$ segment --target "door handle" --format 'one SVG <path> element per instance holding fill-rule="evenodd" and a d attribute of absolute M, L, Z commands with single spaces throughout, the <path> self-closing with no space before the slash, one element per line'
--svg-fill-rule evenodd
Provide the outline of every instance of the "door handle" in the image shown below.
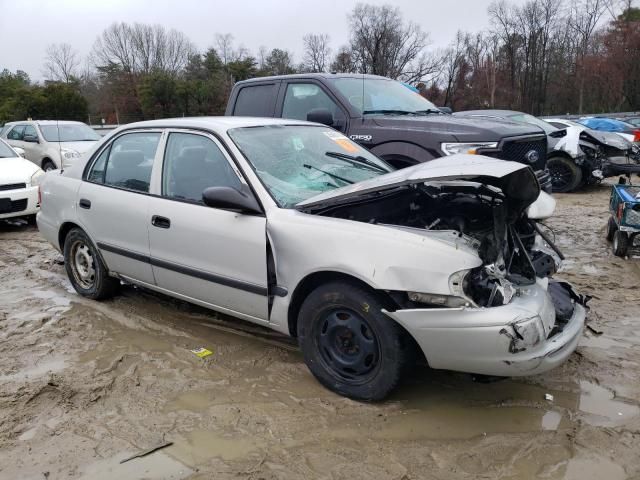
<path fill-rule="evenodd" d="M 79 206 L 84 209 L 90 209 L 91 207 L 91 201 L 87 199 L 80 199 L 79 202 Z"/>
<path fill-rule="evenodd" d="M 170 228 L 171 223 L 170 219 L 162 216 L 154 215 L 153 214 L 151 221 L 152 225 L 156 227 L 161 228 L 167 229 Z"/>

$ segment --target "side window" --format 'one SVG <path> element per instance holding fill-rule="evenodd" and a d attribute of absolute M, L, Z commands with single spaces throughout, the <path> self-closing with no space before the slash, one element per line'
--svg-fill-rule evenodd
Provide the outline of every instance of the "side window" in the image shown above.
<path fill-rule="evenodd" d="M 106 162 L 110 151 L 110 147 L 107 147 L 100 155 L 91 168 L 90 172 L 87 176 L 87 180 L 94 183 L 104 183 L 105 171 Z"/>
<path fill-rule="evenodd" d="M 36 132 L 35 128 L 31 125 L 26 125 L 23 134 L 23 139 L 25 135 L 26 136 L 30 136 L 33 137 L 38 138 L 37 132 Z"/>
<path fill-rule="evenodd" d="M 104 169 L 104 184 L 142 192 L 148 192 L 154 159 L 161 133 L 157 132 L 140 132 L 136 133 L 125 134 L 115 139 L 111 145 Z M 97 175 L 100 157 L 93 168 Z"/>
<path fill-rule="evenodd" d="M 6 137 L 10 140 L 22 140 L 25 127 L 24 125 L 18 125 L 11 129 Z"/>
<path fill-rule="evenodd" d="M 214 186 L 227 186 L 240 189 L 241 183 L 237 175 L 220 149 L 210 138 L 201 135 L 185 133 L 170 133 L 165 151 L 162 181 L 162 195 L 171 198 L 186 200 L 202 203 L 202 193 L 206 188 Z"/>
<path fill-rule="evenodd" d="M 295 83 L 287 85 L 282 114 L 283 118 L 302 120 L 307 120 L 307 116 L 312 110 L 319 109 L 328 109 L 332 114 L 336 123 L 340 123 L 344 119 L 344 115 L 342 111 L 338 106 L 319 86 L 311 83 Z"/>
<path fill-rule="evenodd" d="M 278 84 L 269 84 L 265 85 L 248 86 L 241 88 L 236 99 L 233 115 L 241 116 L 273 117 L 274 113 L 275 99 L 277 92 L 277 88 Z"/>
<path fill-rule="evenodd" d="M 561 123 L 557 122 L 549 122 L 551 125 L 559 129 L 566 129 L 567 127 L 567 126 Z"/>

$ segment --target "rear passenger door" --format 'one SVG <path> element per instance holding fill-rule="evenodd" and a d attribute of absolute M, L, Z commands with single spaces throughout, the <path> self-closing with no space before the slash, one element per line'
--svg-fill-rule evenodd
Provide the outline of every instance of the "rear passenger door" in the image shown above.
<path fill-rule="evenodd" d="M 156 153 L 162 134 L 160 130 L 124 132 L 104 147 L 93 161 L 79 190 L 77 198 L 77 209 L 79 220 L 100 251 L 110 271 L 115 272 L 129 278 L 152 285 L 155 283 L 149 257 L 149 192 L 153 168 L 156 163 Z"/>
<path fill-rule="evenodd" d="M 153 181 L 160 194 L 149 198 L 149 214 L 147 220 L 154 277 L 159 287 L 190 300 L 221 311 L 240 315 L 252 321 L 268 322 L 268 309 L 266 259 L 266 217 L 261 215 L 251 215 L 205 206 L 202 200 L 202 191 L 211 186 L 227 186 L 240 190 L 246 182 L 219 140 L 210 135 L 194 131 L 172 130 L 167 135 L 161 176 Z"/>

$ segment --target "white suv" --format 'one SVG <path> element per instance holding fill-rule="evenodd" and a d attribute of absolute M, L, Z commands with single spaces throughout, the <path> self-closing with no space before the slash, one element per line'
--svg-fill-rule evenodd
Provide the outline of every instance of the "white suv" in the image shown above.
<path fill-rule="evenodd" d="M 6 123 L 1 132 L 0 136 L 12 146 L 22 148 L 25 152 L 25 157 L 46 171 L 69 166 L 83 153 L 89 150 L 101 136 L 84 123 L 71 121 L 23 121 Z"/>

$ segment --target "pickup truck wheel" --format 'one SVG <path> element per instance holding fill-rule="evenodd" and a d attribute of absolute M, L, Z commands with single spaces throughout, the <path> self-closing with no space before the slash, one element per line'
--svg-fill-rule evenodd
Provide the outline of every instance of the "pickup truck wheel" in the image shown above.
<path fill-rule="evenodd" d="M 64 242 L 64 261 L 67 274 L 75 290 L 82 296 L 96 300 L 108 298 L 115 294 L 120 284 L 117 279 L 110 277 L 94 245 L 84 231 L 78 228 L 73 228 L 67 235 Z"/>
<path fill-rule="evenodd" d="M 618 229 L 617 225 L 613 217 L 609 217 L 607 224 L 606 233 L 606 237 L 607 241 L 612 241 L 615 233 Z"/>
<path fill-rule="evenodd" d="M 398 385 L 412 349 L 406 344 L 406 334 L 399 325 L 382 313 L 383 305 L 375 293 L 357 285 L 346 282 L 333 282 L 316 288 L 304 301 L 298 317 L 298 340 L 307 366 L 318 380 L 327 388 L 339 394 L 356 400 L 371 401 L 382 400 Z"/>
<path fill-rule="evenodd" d="M 553 192 L 566 193 L 573 191 L 579 186 L 582 180 L 582 171 L 572 160 L 561 156 L 556 156 L 548 159 L 547 164 L 551 177 Z"/>
<path fill-rule="evenodd" d="M 56 165 L 50 160 L 49 159 L 45 159 L 42 163 L 42 169 L 46 172 L 57 169 Z"/>
<path fill-rule="evenodd" d="M 612 247 L 613 254 L 619 257 L 625 257 L 627 253 L 629 244 L 629 238 L 627 235 L 627 233 L 619 230 L 616 230 L 613 236 L 613 240 Z"/>

